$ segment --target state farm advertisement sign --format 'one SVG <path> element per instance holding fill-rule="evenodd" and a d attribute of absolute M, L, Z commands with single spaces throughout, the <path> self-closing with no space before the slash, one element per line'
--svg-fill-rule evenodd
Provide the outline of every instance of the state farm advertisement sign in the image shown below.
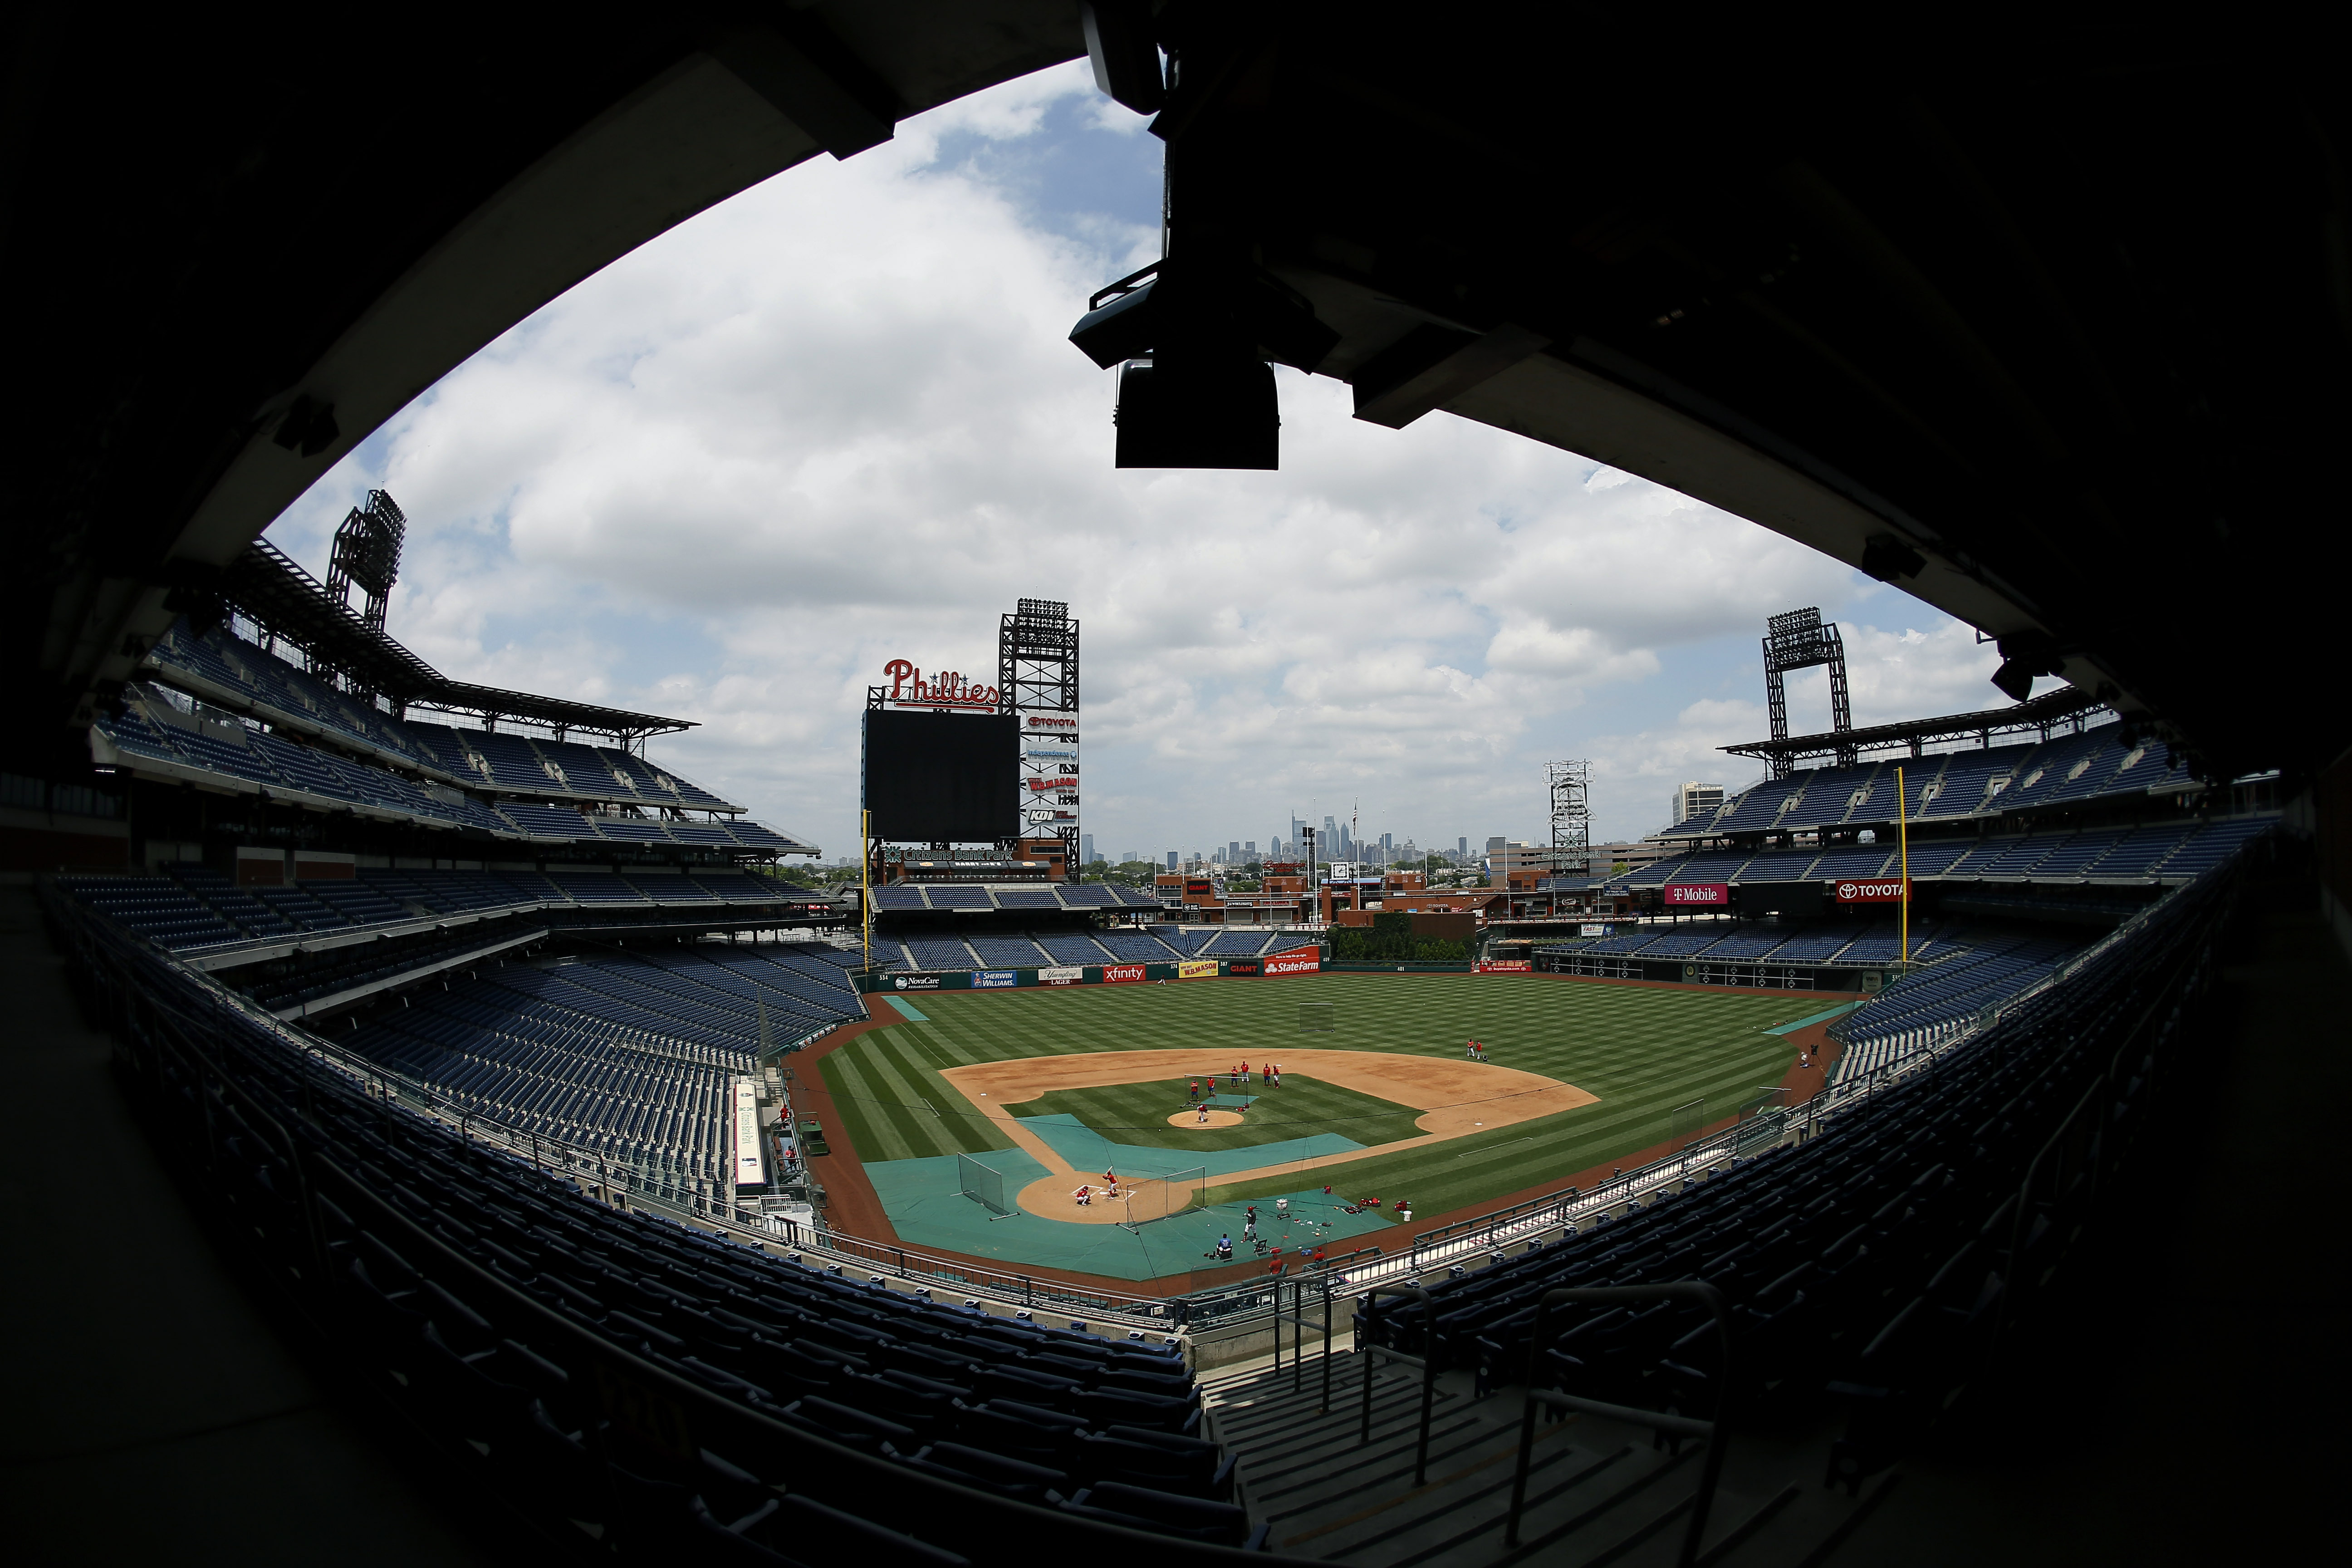
<path fill-rule="evenodd" d="M 1320 967 L 1320 948 L 1303 948 L 1288 952 L 1269 956 L 1263 961 L 1261 973 L 1267 976 L 1318 972 Z"/>
<path fill-rule="evenodd" d="M 1147 977 L 1147 966 L 1140 964 L 1107 965 L 1102 968 L 1102 984 L 1142 983 Z"/>
<path fill-rule="evenodd" d="M 1728 883 L 1696 883 L 1692 884 L 1668 884 L 1663 889 L 1664 903 L 1669 907 L 1727 907 L 1730 901 Z"/>
<path fill-rule="evenodd" d="M 1836 901 L 1842 903 L 1906 902 L 1906 883 L 1901 878 L 1872 880 L 1843 879 L 1834 885 Z"/>

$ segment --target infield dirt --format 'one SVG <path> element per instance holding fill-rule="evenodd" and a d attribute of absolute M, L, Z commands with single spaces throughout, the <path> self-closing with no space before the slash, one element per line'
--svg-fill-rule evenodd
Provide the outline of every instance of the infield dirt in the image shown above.
<path fill-rule="evenodd" d="M 1418 1110 L 1419 1136 L 1307 1160 L 1219 1175 L 1220 1186 L 1336 1166 L 1544 1117 L 1597 1102 L 1598 1097 L 1571 1084 L 1495 1064 L 1365 1051 L 1306 1049 L 1284 1052 L 1283 1068 Z M 1118 1208 L 1077 1205 L 1071 1195 L 1076 1184 L 1097 1180 L 1101 1173 L 1080 1173 L 1023 1121 L 1012 1108 L 1053 1091 L 1224 1074 L 1233 1065 L 1225 1053 L 1202 1049 L 1148 1049 L 1013 1058 L 945 1068 L 940 1076 L 980 1113 L 1051 1173 L 1022 1187 L 1015 1202 L 1027 1212 L 1069 1223 L 1116 1224 L 1127 1216 Z"/>

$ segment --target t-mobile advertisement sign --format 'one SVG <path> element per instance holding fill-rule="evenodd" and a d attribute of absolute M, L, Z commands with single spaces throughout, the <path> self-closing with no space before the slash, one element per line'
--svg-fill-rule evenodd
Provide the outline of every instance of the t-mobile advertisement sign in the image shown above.
<path fill-rule="evenodd" d="M 1885 902 L 1904 902 L 1906 898 L 1904 880 L 1899 878 L 1881 880 L 1846 879 L 1835 883 L 1835 899 L 1840 903 Z"/>
<path fill-rule="evenodd" d="M 1695 884 L 1668 884 L 1663 889 L 1664 904 L 1669 907 L 1727 907 L 1730 901 L 1730 890 L 1728 883 L 1698 883 Z"/>

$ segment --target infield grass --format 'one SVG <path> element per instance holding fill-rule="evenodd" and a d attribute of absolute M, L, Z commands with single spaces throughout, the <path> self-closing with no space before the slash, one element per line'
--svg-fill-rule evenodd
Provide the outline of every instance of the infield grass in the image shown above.
<path fill-rule="evenodd" d="M 1239 1126 L 1205 1129 L 1171 1126 L 1164 1119 L 1186 1107 L 1181 1081 L 1157 1081 L 1082 1089 L 1052 1091 L 1012 1107 L 1020 1117 L 1068 1114 L 1112 1142 L 1162 1148 L 1223 1150 L 1253 1147 L 1330 1132 L 1367 1147 L 1418 1135 L 1416 1110 L 1287 1071 L 1280 1089 L 1252 1089 L 1255 1097 Z"/>
<path fill-rule="evenodd" d="M 1493 1062 L 1559 1079 L 1598 1096 L 1597 1103 L 1531 1121 L 1336 1168 L 1331 1176 L 1349 1196 L 1409 1197 L 1423 1215 L 1465 1207 L 1615 1161 L 1669 1137 L 1675 1109 L 1703 1099 L 1702 1121 L 1727 1116 L 1759 1089 L 1777 1084 L 1795 1060 L 1794 1048 L 1766 1030 L 1817 1013 L 1839 998 L 1819 993 L 1678 991 L 1533 976 L 1333 974 L 1148 985 L 922 994 L 928 1019 L 875 1029 L 826 1057 L 819 1065 L 852 1146 L 866 1163 L 1006 1148 L 1005 1141 L 938 1076 L 940 1069 L 982 1061 L 1126 1049 L 1213 1047 L 1252 1061 L 1279 1060 L 1286 1048 L 1358 1049 L 1458 1058 L 1465 1037 L 1480 1039 Z M 1151 1085 L 1055 1093 L 1015 1106 L 1016 1115 L 1068 1111 L 1093 1126 L 1137 1126 L 1114 1139 L 1138 1143 L 1209 1147 L 1202 1133 L 1176 1136 L 1163 1118 L 1182 1103 L 1181 1091 Z M 1369 1145 L 1412 1134 L 1408 1111 L 1401 1132 L 1338 1121 L 1284 1132 L 1335 1131 Z M 1299 1032 L 1300 1002 L 1334 1004 L 1332 1033 Z M 1210 1203 L 1242 1202 L 1274 1190 L 1264 1184 L 1212 1189 Z M 1305 1079 L 1288 1073 L 1282 1098 L 1309 1089 Z M 1313 1092 L 1386 1104 L 1323 1084 Z M 1264 1104 L 1236 1133 L 1255 1133 Z"/>

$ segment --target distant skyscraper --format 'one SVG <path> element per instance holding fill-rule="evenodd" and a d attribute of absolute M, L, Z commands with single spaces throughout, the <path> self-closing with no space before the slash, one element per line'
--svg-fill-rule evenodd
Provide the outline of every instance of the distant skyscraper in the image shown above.
<path fill-rule="evenodd" d="M 1081 861 L 1085 864 L 1090 864 L 1097 858 L 1094 837 L 1089 834 L 1083 834 L 1081 837 Z"/>
<path fill-rule="evenodd" d="M 1244 841 L 1244 849 L 1245 858 L 1249 860 L 1255 860 L 1258 858 L 1257 843 L 1254 841 Z"/>
<path fill-rule="evenodd" d="M 1722 785 L 1694 782 L 1684 783 L 1672 794 L 1672 812 L 1668 826 L 1676 826 L 1692 816 L 1720 807 L 1725 798 L 1726 791 Z"/>
<path fill-rule="evenodd" d="M 1180 861 L 1180 852 L 1175 850 L 1170 850 L 1166 852 L 1166 868 L 1171 871 L 1178 869 Z"/>
<path fill-rule="evenodd" d="M 1465 835 L 1457 838 L 1457 855 L 1466 858 L 1468 841 Z"/>
<path fill-rule="evenodd" d="M 1121 863 L 1133 863 L 1141 859 L 1140 854 L 1132 850 L 1122 853 Z"/>
<path fill-rule="evenodd" d="M 1228 864 L 1238 864 L 1241 858 L 1241 841 L 1229 841 L 1226 858 Z"/>

